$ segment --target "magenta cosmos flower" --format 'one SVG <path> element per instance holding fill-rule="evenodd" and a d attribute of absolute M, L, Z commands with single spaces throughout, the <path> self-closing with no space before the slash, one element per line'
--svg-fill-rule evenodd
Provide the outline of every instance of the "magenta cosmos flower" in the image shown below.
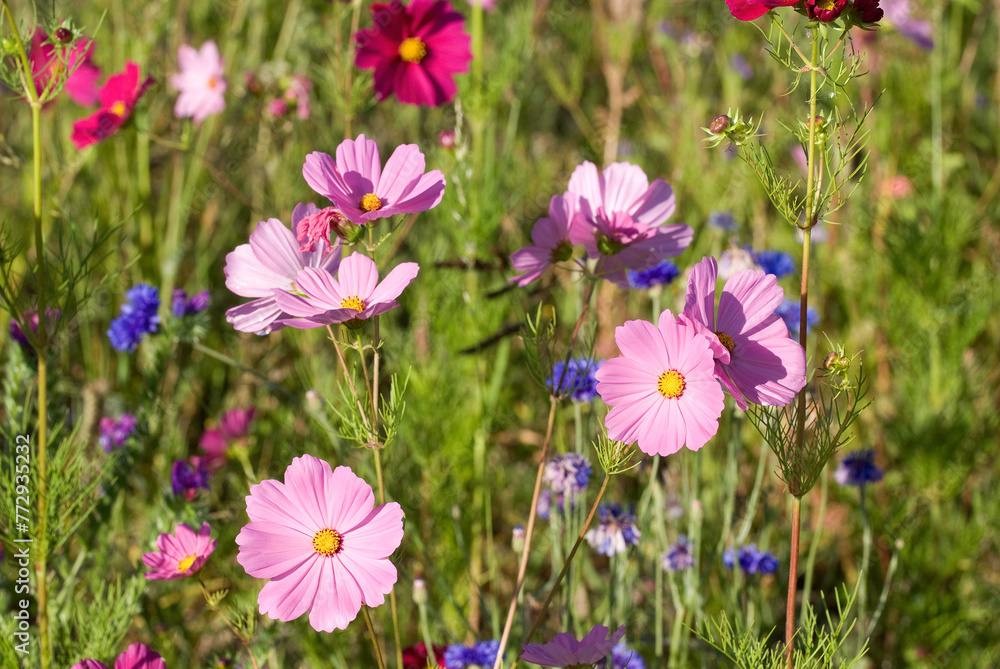
<path fill-rule="evenodd" d="M 216 541 L 210 539 L 210 525 L 204 522 L 197 534 L 186 524 L 180 524 L 176 527 L 174 535 L 163 533 L 156 540 L 158 551 L 145 553 L 142 558 L 144 563 L 153 570 L 145 574 L 146 578 L 152 580 L 172 580 L 187 577 L 198 571 L 216 547 Z"/>
<path fill-rule="evenodd" d="M 798 4 L 799 0 L 726 0 L 729 8 L 733 16 L 739 20 L 748 21 L 755 20 L 769 11 L 777 7 L 783 7 L 792 6 Z"/>
<path fill-rule="evenodd" d="M 591 666 L 605 657 L 624 635 L 626 627 L 622 626 L 608 638 L 609 629 L 605 626 L 598 624 L 582 639 L 578 641 L 572 634 L 565 632 L 557 634 L 551 641 L 545 644 L 522 644 L 521 660 L 543 666 L 561 668 L 583 666 Z"/>
<path fill-rule="evenodd" d="M 567 193 L 563 196 L 554 196 L 550 201 L 548 217 L 539 219 L 532 230 L 533 245 L 521 249 L 511 254 L 511 263 L 514 269 L 525 274 L 509 278 L 520 286 L 525 286 L 540 277 L 548 267 L 558 262 L 570 259 L 573 251 L 572 238 L 575 234 L 575 228 L 580 227 L 578 212 L 577 197 L 571 193 Z"/>
<path fill-rule="evenodd" d="M 718 305 L 718 316 L 715 309 L 717 266 L 714 258 L 706 257 L 693 268 L 689 277 L 684 312 L 711 341 L 715 359 L 715 374 L 743 410 L 747 408 L 747 402 L 770 406 L 786 406 L 806 383 L 805 352 L 800 344 L 789 338 L 787 327 L 774 310 L 782 302 L 784 294 L 775 277 L 758 270 L 746 270 L 736 273 L 725 283 Z"/>
<path fill-rule="evenodd" d="M 308 611 L 311 626 L 319 632 L 345 628 L 357 615 L 362 604 L 373 608 L 381 605 L 397 579 L 397 572 L 389 557 L 401 543 L 403 512 L 398 503 L 391 502 L 375 508 L 372 488 L 344 465 L 332 471 L 328 463 L 308 454 L 294 459 L 285 472 L 284 482 L 266 480 L 251 487 L 246 510 L 251 522 L 243 527 L 236 539 L 239 549 L 237 560 L 251 576 L 271 580 L 264 585 L 258 597 L 260 613 L 281 621 L 292 621 Z"/>
<path fill-rule="evenodd" d="M 397 1 L 390 4 L 374 3 L 371 8 L 374 21 L 373 29 L 359 31 L 356 36 L 357 45 L 356 66 L 362 69 L 374 69 L 374 83 L 377 99 L 381 101 L 393 94 L 403 103 L 418 105 L 437 106 L 451 101 L 458 90 L 453 78 L 455 74 L 467 72 L 472 56 L 470 49 L 471 39 L 463 27 L 464 17 L 445 0 L 414 0 L 406 6 Z"/>
<path fill-rule="evenodd" d="M 312 189 L 332 201 L 346 218 L 357 225 L 400 213 L 405 214 L 425 211 L 437 206 L 444 194 L 445 178 L 438 169 L 425 174 L 425 158 L 416 145 L 400 145 L 394 150 L 383 171 L 377 144 L 362 134 L 355 140 L 346 140 L 337 147 L 336 160 L 326 153 L 314 152 L 307 155 L 302 174 Z"/>
<path fill-rule="evenodd" d="M 91 62 L 93 45 L 91 41 L 78 42 L 65 52 L 65 61 L 61 56 L 60 50 L 48 40 L 48 36 L 42 28 L 36 28 L 32 38 L 29 56 L 34 82 L 39 96 L 47 88 L 60 80 L 65 72 L 70 72 L 64 83 L 64 90 L 69 97 L 81 106 L 90 106 L 98 103 L 99 95 L 97 83 L 102 71 Z"/>
<path fill-rule="evenodd" d="M 226 256 L 225 274 L 227 288 L 239 296 L 257 298 L 245 304 L 229 309 L 225 318 L 239 331 L 266 334 L 281 328 L 282 324 L 274 322 L 283 314 L 273 295 L 274 289 L 294 289 L 297 272 L 306 267 L 312 267 L 333 274 L 340 264 L 341 251 L 339 239 L 330 253 L 324 253 L 322 247 L 312 251 L 301 251 L 295 234 L 274 218 L 259 223 L 250 237 L 249 244 L 240 245 Z M 297 204 L 292 215 L 292 227 L 297 230 L 303 220 L 318 212 L 315 204 Z"/>
<path fill-rule="evenodd" d="M 298 289 L 305 297 L 281 290 L 273 291 L 277 306 L 286 313 L 297 318 L 284 318 L 280 322 L 285 325 L 301 329 L 365 320 L 399 306 L 395 300 L 419 273 L 419 264 L 411 262 L 403 263 L 395 267 L 379 284 L 377 266 L 371 259 L 361 253 L 354 253 L 343 260 L 337 278 L 320 269 L 306 268 L 299 272 L 296 279 Z"/>
<path fill-rule="evenodd" d="M 573 227 L 573 242 L 584 244 L 589 257 L 598 259 L 595 271 L 624 288 L 628 288 L 627 270 L 642 271 L 682 252 L 693 240 L 693 229 L 684 224 L 660 225 L 676 210 L 672 188 L 661 179 L 656 179 L 651 185 L 642 169 L 628 163 L 615 163 L 598 172 L 596 166 L 588 161 L 576 167 L 569 183 L 569 192 L 579 196 L 579 206 L 583 223 Z"/>
<path fill-rule="evenodd" d="M 606 416 L 605 423 L 609 438 L 627 443 L 638 442 L 639 448 L 647 454 L 671 455 L 684 446 L 691 450 L 699 450 L 718 430 L 718 420 L 724 406 L 724 395 L 714 375 L 713 353 L 707 338 L 684 316 L 677 318 L 668 310 L 661 312 L 657 325 L 641 320 L 629 321 L 616 329 L 615 338 L 622 355 L 606 361 L 595 375 L 598 381 L 597 390 L 605 403 L 612 407 Z"/>
<path fill-rule="evenodd" d="M 180 72 L 170 76 L 169 84 L 180 93 L 174 108 L 174 114 L 179 118 L 192 118 L 196 124 L 200 124 L 209 116 L 222 112 L 225 108 L 224 94 L 228 85 L 224 77 L 223 62 L 215 42 L 209 39 L 198 51 L 189 45 L 181 45 L 178 50 L 178 61 Z"/>
<path fill-rule="evenodd" d="M 136 643 L 127 647 L 125 651 L 116 659 L 113 669 L 166 669 L 166 664 L 160 655 L 142 643 Z M 106 665 L 101 662 L 91 659 L 86 659 L 73 665 L 70 669 L 109 669 Z"/>
<path fill-rule="evenodd" d="M 127 61 L 125 71 L 111 76 L 99 92 L 100 110 L 88 117 L 79 120 L 74 123 L 71 137 L 78 150 L 103 140 L 118 130 L 129 118 L 138 100 L 154 80 L 148 76 L 141 84 L 139 80 L 140 72 L 137 63 Z"/>

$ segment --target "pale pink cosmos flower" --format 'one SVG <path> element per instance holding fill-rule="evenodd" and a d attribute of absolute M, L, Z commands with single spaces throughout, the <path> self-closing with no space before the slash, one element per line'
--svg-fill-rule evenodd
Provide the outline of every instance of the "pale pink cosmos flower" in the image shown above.
<path fill-rule="evenodd" d="M 693 229 L 683 224 L 662 225 L 675 211 L 675 199 L 671 187 L 661 179 L 656 179 L 651 185 L 642 169 L 629 163 L 613 163 L 600 172 L 594 164 L 587 161 L 577 167 L 571 177 L 568 190 L 579 197 L 579 206 L 584 223 L 575 228 L 572 241 L 584 244 L 589 257 L 599 259 L 594 271 L 624 288 L 628 288 L 627 270 L 642 271 L 682 252 L 693 240 Z"/>
<path fill-rule="evenodd" d="M 211 531 L 208 523 L 203 523 L 197 535 L 188 524 L 178 524 L 173 535 L 162 533 L 157 540 L 157 551 L 145 553 L 142 558 L 144 564 L 153 570 L 145 574 L 146 578 L 152 580 L 172 580 L 187 577 L 198 571 L 216 547 L 216 540 L 210 538 Z"/>
<path fill-rule="evenodd" d="M 324 253 L 323 247 L 310 251 L 301 251 L 295 234 L 274 218 L 259 223 L 250 237 L 249 244 L 240 245 L 226 256 L 225 272 L 227 288 L 239 296 L 257 298 L 245 304 L 229 309 L 225 318 L 239 331 L 266 334 L 282 328 L 282 324 L 274 322 L 283 314 L 273 295 L 274 289 L 294 289 L 297 272 L 306 267 L 313 267 L 332 274 L 336 272 L 340 262 L 341 252 L 339 239 L 335 242 L 331 253 Z M 292 215 L 292 227 L 295 231 L 303 220 L 317 212 L 315 204 L 297 204 Z"/>
<path fill-rule="evenodd" d="M 282 324 L 301 329 L 320 327 L 331 324 L 365 320 L 399 306 L 395 300 L 419 273 L 418 263 L 406 262 L 396 266 L 380 283 L 376 264 L 368 257 L 359 253 L 354 253 L 343 260 L 337 278 L 320 269 L 306 268 L 300 271 L 295 279 L 299 290 L 305 297 L 281 290 L 274 290 L 274 296 L 278 307 L 287 314 L 297 318 L 284 318 L 280 320 Z"/>
<path fill-rule="evenodd" d="M 327 153 L 313 152 L 307 156 L 303 169 L 303 176 L 312 189 L 332 201 L 344 216 L 353 223 L 362 224 L 392 215 L 422 212 L 437 206 L 442 199 L 446 183 L 443 174 L 437 169 L 425 174 L 425 158 L 416 145 L 399 145 L 382 170 L 377 144 L 362 134 L 355 140 L 347 139 L 338 146 L 335 160 Z"/>
<path fill-rule="evenodd" d="M 668 310 L 661 312 L 657 325 L 641 320 L 629 321 L 616 329 L 615 336 L 621 355 L 606 361 L 596 373 L 598 394 L 612 408 L 604 418 L 610 439 L 630 443 L 638 441 L 639 449 L 648 454 L 671 455 L 684 447 L 697 451 L 717 433 L 718 420 L 724 406 L 724 394 L 714 374 L 713 352 L 707 339 L 684 315 L 677 318 Z"/>
<path fill-rule="evenodd" d="M 719 380 L 733 396 L 740 408 L 746 409 L 749 402 L 769 406 L 787 406 L 806 383 L 805 352 L 800 344 L 789 338 L 787 327 L 774 310 L 783 300 L 784 294 L 775 276 L 758 270 L 745 270 L 737 273 L 725 283 L 719 302 L 717 317 L 715 304 L 717 275 L 717 265 L 714 258 L 706 257 L 692 269 L 688 283 L 684 312 L 711 341 L 715 359 L 715 373 Z"/>
<path fill-rule="evenodd" d="M 375 508 L 372 488 L 344 465 L 332 471 L 328 463 L 309 454 L 294 459 L 285 472 L 284 482 L 266 480 L 251 487 L 247 502 L 247 513 L 252 521 L 243 527 L 236 539 L 239 549 L 237 560 L 251 576 L 269 580 L 258 595 L 260 613 L 281 621 L 291 621 L 308 612 L 310 625 L 317 631 L 331 632 L 335 629 L 345 629 L 364 605 L 374 607 L 381 605 L 397 579 L 397 572 L 389 557 L 400 545 L 403 535 L 403 510 L 394 501 Z"/>
<path fill-rule="evenodd" d="M 548 267 L 560 261 L 568 260 L 572 255 L 572 240 L 574 227 L 582 225 L 579 221 L 577 198 L 574 194 L 568 193 L 563 196 L 554 196 L 550 201 L 548 217 L 539 219 L 532 230 L 532 240 L 534 244 L 514 252 L 511 256 L 512 268 L 525 274 L 509 278 L 520 286 L 526 286 L 541 276 Z"/>
<path fill-rule="evenodd" d="M 166 669 L 166 664 L 160 655 L 144 644 L 136 643 L 131 645 L 116 659 L 113 669 Z M 73 665 L 70 669 L 109 669 L 106 665 L 101 662 L 91 659 L 86 659 Z"/>
<path fill-rule="evenodd" d="M 605 657 L 624 635 L 625 629 L 624 624 L 608 638 L 609 629 L 605 626 L 598 624 L 582 639 L 578 641 L 571 633 L 563 632 L 556 635 L 550 642 L 543 644 L 523 644 L 520 659 L 524 661 L 547 667 L 556 667 L 561 668 L 583 666 L 591 666 Z"/>
<path fill-rule="evenodd" d="M 198 50 L 188 45 L 181 45 L 178 50 L 179 72 L 170 76 L 169 84 L 180 93 L 174 108 L 175 115 L 180 118 L 192 117 L 196 124 L 200 124 L 209 116 L 222 112 L 225 108 L 224 94 L 227 87 L 222 59 L 215 42 L 210 39 Z"/>

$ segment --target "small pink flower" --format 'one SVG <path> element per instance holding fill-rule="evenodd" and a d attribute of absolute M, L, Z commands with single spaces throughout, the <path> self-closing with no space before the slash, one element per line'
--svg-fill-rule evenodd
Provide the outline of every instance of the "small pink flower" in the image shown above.
<path fill-rule="evenodd" d="M 69 97 L 81 106 L 90 106 L 98 103 L 99 95 L 97 83 L 102 71 L 91 62 L 93 41 L 80 41 L 66 51 L 65 63 L 60 56 L 59 49 L 48 41 L 48 36 L 42 28 L 36 28 L 32 38 L 29 57 L 32 67 L 32 74 L 37 91 L 41 95 L 45 89 L 61 79 L 66 70 L 69 74 L 64 83 L 64 90 Z"/>
<path fill-rule="evenodd" d="M 306 267 L 314 267 L 330 273 L 335 273 L 340 262 L 340 242 L 335 242 L 332 253 L 324 254 L 322 249 L 302 252 L 295 234 L 274 218 L 259 223 L 248 244 L 243 244 L 227 255 L 225 268 L 226 286 L 234 293 L 243 297 L 252 297 L 257 299 L 226 311 L 226 318 L 238 331 L 267 334 L 284 326 L 274 323 L 282 314 L 273 297 L 273 289 L 294 289 L 297 272 Z M 316 205 L 298 204 L 292 212 L 292 228 L 297 229 L 301 221 L 317 211 Z"/>
<path fill-rule="evenodd" d="M 74 122 L 72 139 L 78 150 L 105 139 L 114 133 L 128 120 L 138 100 L 153 82 L 152 77 L 148 77 L 140 84 L 139 79 L 140 73 L 138 64 L 128 60 L 124 71 L 111 76 L 101 89 L 99 95 L 101 109 L 92 115 Z"/>
<path fill-rule="evenodd" d="M 222 112 L 225 108 L 224 94 L 227 88 L 222 58 L 214 41 L 209 40 L 198 50 L 188 45 L 181 45 L 178 50 L 179 72 L 170 76 L 169 84 L 180 93 L 174 108 L 174 114 L 179 118 L 193 118 L 195 124 L 200 124 L 209 116 Z"/>
<path fill-rule="evenodd" d="M 266 480 L 251 487 L 247 502 L 247 513 L 251 521 L 243 527 L 236 539 L 239 550 L 237 560 L 251 576 L 269 580 L 258 595 L 260 613 L 281 621 L 291 621 L 308 612 L 310 625 L 319 632 L 345 629 L 364 605 L 374 607 L 381 605 L 397 579 L 397 571 L 389 557 L 400 545 L 403 535 L 403 512 L 398 503 L 391 502 L 375 508 L 372 488 L 344 465 L 332 471 L 328 463 L 308 454 L 294 459 L 285 471 L 284 482 Z"/>
<path fill-rule="evenodd" d="M 326 207 L 302 219 L 297 229 L 296 238 L 301 244 L 300 251 L 311 251 L 316 248 L 316 244 L 320 243 L 320 249 L 328 251 L 331 249 L 331 233 L 342 238 L 347 235 L 347 226 L 352 226 L 342 214 L 334 207 Z"/>
<path fill-rule="evenodd" d="M 625 629 L 624 624 L 608 638 L 609 629 L 605 626 L 598 624 L 582 639 L 578 641 L 571 633 L 563 632 L 556 635 L 550 642 L 543 644 L 523 644 L 520 659 L 529 662 L 543 666 L 560 668 L 590 666 L 605 658 L 624 635 Z"/>
<path fill-rule="evenodd" d="M 380 102 L 394 93 L 402 103 L 418 105 L 438 106 L 451 101 L 457 92 L 454 75 L 468 71 L 472 55 L 470 50 L 471 38 L 463 29 L 464 17 L 453 9 L 448 0 L 414 0 L 405 6 L 396 0 L 390 4 L 375 3 L 371 6 L 374 22 L 372 29 L 358 31 L 355 38 L 357 43 L 356 66 L 362 69 L 374 69 L 374 83 L 377 98 Z"/>
<path fill-rule="evenodd" d="M 146 573 L 146 578 L 152 580 L 172 580 L 187 577 L 198 571 L 216 547 L 216 540 L 210 540 L 210 525 L 204 522 L 197 534 L 186 524 L 179 524 L 176 528 L 174 535 L 163 533 L 157 538 L 157 551 L 143 554 L 143 562 L 153 570 Z"/>
<path fill-rule="evenodd" d="M 540 277 L 548 267 L 558 262 L 571 259 L 574 244 L 571 240 L 577 229 L 584 225 L 580 221 L 576 195 L 568 193 L 563 196 L 554 196 L 550 201 L 548 217 L 539 219 L 532 230 L 533 245 L 521 249 L 511 254 L 511 264 L 514 269 L 525 274 L 508 279 L 523 287 Z"/>
<path fill-rule="evenodd" d="M 116 660 L 113 669 L 166 669 L 166 664 L 160 655 L 142 643 L 136 643 L 129 646 Z M 106 665 L 96 660 L 87 659 L 73 665 L 70 669 L 108 669 Z"/>
<path fill-rule="evenodd" d="M 806 384 L 805 353 L 801 345 L 789 338 L 787 327 L 774 310 L 782 302 L 784 294 L 775 277 L 758 270 L 745 270 L 737 273 L 725 283 L 716 313 L 717 264 L 714 258 L 706 257 L 693 268 L 689 277 L 684 313 L 711 342 L 715 359 L 715 375 L 733 396 L 740 408 L 746 409 L 749 402 L 769 406 L 786 406 Z"/>
<path fill-rule="evenodd" d="M 237 408 L 231 409 L 225 412 L 220 419 L 219 424 L 219 430 L 222 436 L 227 440 L 234 440 L 241 439 L 247 436 L 249 432 L 249 428 L 255 414 L 255 408 Z"/>
<path fill-rule="evenodd" d="M 297 117 L 301 120 L 307 120 L 311 115 L 310 94 L 314 84 L 307 78 L 301 75 L 293 75 L 290 79 L 288 87 L 285 91 L 284 96 L 286 101 L 290 104 L 295 104 Z"/>
<path fill-rule="evenodd" d="M 202 460 L 210 473 L 215 473 L 224 465 L 228 458 L 228 454 L 229 444 L 218 429 L 207 429 L 202 435 L 199 441 L 199 446 L 206 455 Z"/>
<path fill-rule="evenodd" d="M 668 309 L 661 313 L 657 326 L 642 320 L 629 321 L 616 329 L 615 338 L 622 355 L 606 361 L 595 375 L 598 381 L 597 390 L 605 403 L 612 407 L 604 419 L 609 438 L 627 443 L 638 442 L 639 448 L 647 454 L 671 455 L 685 446 L 691 450 L 698 450 L 716 434 L 720 415 L 724 406 L 724 395 L 714 375 L 713 353 L 708 341 L 685 316 L 676 318 Z"/>
<path fill-rule="evenodd" d="M 731 13 L 735 18 L 745 21 L 751 21 L 763 15 L 772 9 L 779 7 L 793 6 L 799 2 L 799 0 L 726 0 Z"/>
<path fill-rule="evenodd" d="M 332 201 L 347 219 L 359 225 L 399 213 L 407 214 L 425 211 L 437 206 L 442 199 L 445 187 L 445 178 L 438 169 L 425 174 L 425 158 L 416 145 L 400 145 L 394 150 L 383 171 L 377 144 L 362 134 L 355 140 L 346 140 L 337 147 L 336 160 L 326 153 L 314 152 L 307 155 L 302 174 L 312 189 Z"/>
<path fill-rule="evenodd" d="M 420 267 L 417 263 L 409 262 L 398 265 L 379 283 L 377 266 L 371 259 L 361 253 L 354 253 L 343 260 L 337 278 L 322 270 L 314 268 L 305 268 L 296 275 L 297 289 L 307 297 L 302 297 L 283 290 L 274 290 L 274 296 L 278 307 L 286 313 L 297 318 L 287 318 L 280 320 L 282 324 L 301 329 L 320 327 L 331 324 L 365 320 L 399 306 L 395 300 L 417 275 Z"/>

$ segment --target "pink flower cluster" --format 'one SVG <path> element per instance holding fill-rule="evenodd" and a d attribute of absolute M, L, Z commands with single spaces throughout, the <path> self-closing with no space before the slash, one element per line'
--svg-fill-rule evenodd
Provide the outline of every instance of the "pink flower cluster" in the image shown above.
<path fill-rule="evenodd" d="M 539 278 L 550 265 L 573 258 L 575 245 L 583 245 L 587 257 L 594 260 L 594 273 L 610 280 L 624 288 L 629 288 L 627 270 L 642 271 L 682 252 L 693 240 L 693 230 L 685 224 L 662 225 L 675 211 L 675 200 L 671 187 L 661 179 L 655 179 L 651 185 L 642 169 L 629 163 L 613 163 L 600 172 L 593 163 L 583 162 L 572 174 L 567 192 L 551 199 L 548 217 L 538 220 L 532 232 L 532 245 L 514 252 L 510 257 L 514 269 L 524 274 L 510 279 L 523 286 Z"/>
<path fill-rule="evenodd" d="M 627 443 L 636 443 L 647 454 L 671 455 L 684 447 L 697 451 L 716 434 L 724 402 L 723 387 L 730 392 L 739 407 L 746 409 L 749 402 L 770 406 L 782 406 L 790 403 L 806 382 L 804 348 L 788 336 L 788 329 L 774 312 L 784 295 L 774 276 L 754 269 L 738 272 L 726 282 L 716 308 L 717 263 L 713 258 L 705 258 L 691 270 L 683 314 L 675 317 L 668 309 L 661 313 L 657 325 L 641 320 L 629 321 L 616 330 L 615 338 L 622 355 L 605 362 L 597 374 L 597 392 L 611 408 L 604 421 L 610 438 Z"/>

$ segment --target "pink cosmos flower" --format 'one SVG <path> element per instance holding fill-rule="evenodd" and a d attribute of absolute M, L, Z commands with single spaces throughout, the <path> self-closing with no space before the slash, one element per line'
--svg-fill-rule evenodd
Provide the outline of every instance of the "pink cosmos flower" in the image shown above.
<path fill-rule="evenodd" d="M 382 170 L 377 143 L 361 134 L 356 140 L 346 140 L 337 147 L 336 160 L 326 153 L 314 152 L 307 155 L 302 174 L 312 189 L 332 201 L 346 218 L 356 224 L 362 224 L 399 213 L 417 213 L 436 207 L 442 199 L 446 181 L 439 169 L 425 174 L 425 158 L 416 145 L 401 145 L 397 147 Z"/>
<path fill-rule="evenodd" d="M 344 465 L 332 471 L 328 463 L 309 454 L 294 459 L 285 472 L 284 482 L 266 480 L 251 487 L 247 502 L 247 513 L 252 521 L 243 527 L 236 539 L 239 549 L 237 560 L 251 576 L 271 580 L 264 585 L 258 597 L 260 613 L 281 621 L 292 621 L 308 611 L 311 626 L 319 632 L 345 628 L 357 615 L 362 604 L 373 608 L 381 605 L 397 579 L 397 572 L 389 557 L 400 544 L 403 536 L 403 512 L 398 503 L 391 502 L 375 508 L 372 488 Z"/>
<path fill-rule="evenodd" d="M 247 436 L 249 432 L 249 426 L 255 414 L 255 408 L 252 407 L 248 408 L 237 408 L 231 409 L 225 412 L 220 419 L 219 424 L 219 429 L 223 437 L 227 440 L 232 440 L 241 439 Z"/>
<path fill-rule="evenodd" d="M 188 45 L 181 45 L 178 50 L 179 72 L 170 76 L 169 84 L 180 93 L 174 108 L 174 114 L 179 118 L 193 118 L 194 124 L 200 124 L 209 116 L 222 112 L 225 108 L 224 94 L 227 88 L 222 59 L 215 41 L 209 40 L 198 50 Z"/>
<path fill-rule="evenodd" d="M 772 9 L 779 7 L 793 6 L 799 2 L 799 0 L 726 0 L 729 8 L 733 16 L 739 20 L 748 21 L 755 20 Z"/>
<path fill-rule="evenodd" d="M 306 267 L 313 267 L 332 274 L 338 270 L 341 254 L 339 239 L 334 245 L 332 252 L 324 254 L 322 249 L 302 252 L 294 234 L 276 218 L 259 223 L 248 243 L 240 246 L 226 256 L 225 274 L 227 287 L 238 296 L 258 298 L 228 310 L 225 318 L 239 331 L 264 335 L 282 328 L 282 324 L 275 322 L 282 314 L 273 297 L 273 289 L 294 289 L 297 272 Z M 297 204 L 292 215 L 292 227 L 297 230 L 301 221 L 318 210 L 314 204 Z"/>
<path fill-rule="evenodd" d="M 399 306 L 395 300 L 418 274 L 419 264 L 411 262 L 403 263 L 395 267 L 379 284 L 377 266 L 371 259 L 361 253 L 354 253 L 343 260 L 337 278 L 320 269 L 305 268 L 296 275 L 297 290 L 304 294 L 304 298 L 283 290 L 274 290 L 274 296 L 277 306 L 285 313 L 298 318 L 286 318 L 279 320 L 282 324 L 301 329 L 320 327 L 331 324 L 365 320 Z"/>
<path fill-rule="evenodd" d="M 78 150 L 103 140 L 116 132 L 128 120 L 138 100 L 154 81 L 152 77 L 148 77 L 140 84 L 139 79 L 140 73 L 138 64 L 128 61 L 123 72 L 110 76 L 99 92 L 100 110 L 88 117 L 76 121 L 73 126 L 72 139 Z"/>
<path fill-rule="evenodd" d="M 532 240 L 534 244 L 514 252 L 511 256 L 511 263 L 514 269 L 526 273 L 508 279 L 523 287 L 540 277 L 549 266 L 561 261 L 568 260 L 572 255 L 572 238 L 581 224 L 578 214 L 577 197 L 570 192 L 563 196 L 555 196 L 550 200 L 549 217 L 538 219 L 532 231 Z"/>
<path fill-rule="evenodd" d="M 38 94 L 58 80 L 66 70 L 70 73 L 64 84 L 64 90 L 69 97 L 81 106 L 91 106 L 98 102 L 99 96 L 97 83 L 102 71 L 91 62 L 93 42 L 89 41 L 78 42 L 66 51 L 64 62 L 60 56 L 60 50 L 48 41 L 48 36 L 42 28 L 36 28 L 32 38 L 29 57 L 32 67 L 32 74 Z"/>
<path fill-rule="evenodd" d="M 207 429 L 201 436 L 199 442 L 199 446 L 206 455 L 201 459 L 210 473 L 214 473 L 220 469 L 226 462 L 228 458 L 228 454 L 229 444 L 218 429 Z"/>
<path fill-rule="evenodd" d="M 661 179 L 656 179 L 651 185 L 642 169 L 628 163 L 613 163 L 600 172 L 588 161 L 576 167 L 569 183 L 569 192 L 579 196 L 579 205 L 584 224 L 574 227 L 572 242 L 585 244 L 589 258 L 599 258 L 595 271 L 624 288 L 629 288 L 626 270 L 642 271 L 682 252 L 693 240 L 693 230 L 684 224 L 660 225 L 676 210 L 672 188 Z"/>
<path fill-rule="evenodd" d="M 373 29 L 357 31 L 356 38 L 357 43 L 356 66 L 362 69 L 374 69 L 374 82 L 377 99 L 381 101 L 394 93 L 402 103 L 418 105 L 436 106 L 451 102 L 458 90 L 453 78 L 455 74 L 467 72 L 472 56 L 470 49 L 471 37 L 463 30 L 464 17 L 453 9 L 448 0 L 414 0 L 405 6 L 397 0 L 390 4 L 374 3 L 371 8 L 374 21 Z"/>
<path fill-rule="evenodd" d="M 629 321 L 616 329 L 615 338 L 622 355 L 606 361 L 596 373 L 598 394 L 612 408 L 605 417 L 609 438 L 627 443 L 638 442 L 639 448 L 647 454 L 671 455 L 684 446 L 691 450 L 699 450 L 718 430 L 718 420 L 724 406 L 724 395 L 714 375 L 713 352 L 708 341 L 685 316 L 675 317 L 668 309 L 661 313 L 657 325 L 641 320 Z"/>
<path fill-rule="evenodd" d="M 719 302 L 717 317 L 715 307 L 717 270 L 715 258 L 706 257 L 693 268 L 689 277 L 684 312 L 711 341 L 715 360 L 715 375 L 733 396 L 740 408 L 747 409 L 747 402 L 770 406 L 786 406 L 806 383 L 805 351 L 800 344 L 789 338 L 787 327 L 774 310 L 782 302 L 784 294 L 775 277 L 758 270 L 745 270 L 737 273 L 725 283 Z"/>
<path fill-rule="evenodd" d="M 557 667 L 561 668 L 583 666 L 591 666 L 605 657 L 624 635 L 625 629 L 624 624 L 608 638 L 609 629 L 605 626 L 598 624 L 582 639 L 578 641 L 571 633 L 565 632 L 559 633 L 547 644 L 523 644 L 520 660 L 548 667 Z"/>
<path fill-rule="evenodd" d="M 166 669 L 166 664 L 160 655 L 142 643 L 136 643 L 129 646 L 116 660 L 113 669 Z M 91 659 L 86 659 L 73 665 L 70 669 L 109 669 L 106 665 L 101 662 Z"/>
<path fill-rule="evenodd" d="M 204 522 L 197 534 L 186 524 L 178 524 L 173 535 L 162 533 L 157 540 L 158 551 L 145 553 L 142 558 L 144 563 L 153 570 L 146 573 L 146 578 L 152 580 L 172 580 L 187 577 L 198 571 L 216 547 L 216 540 L 210 540 L 210 525 Z"/>

